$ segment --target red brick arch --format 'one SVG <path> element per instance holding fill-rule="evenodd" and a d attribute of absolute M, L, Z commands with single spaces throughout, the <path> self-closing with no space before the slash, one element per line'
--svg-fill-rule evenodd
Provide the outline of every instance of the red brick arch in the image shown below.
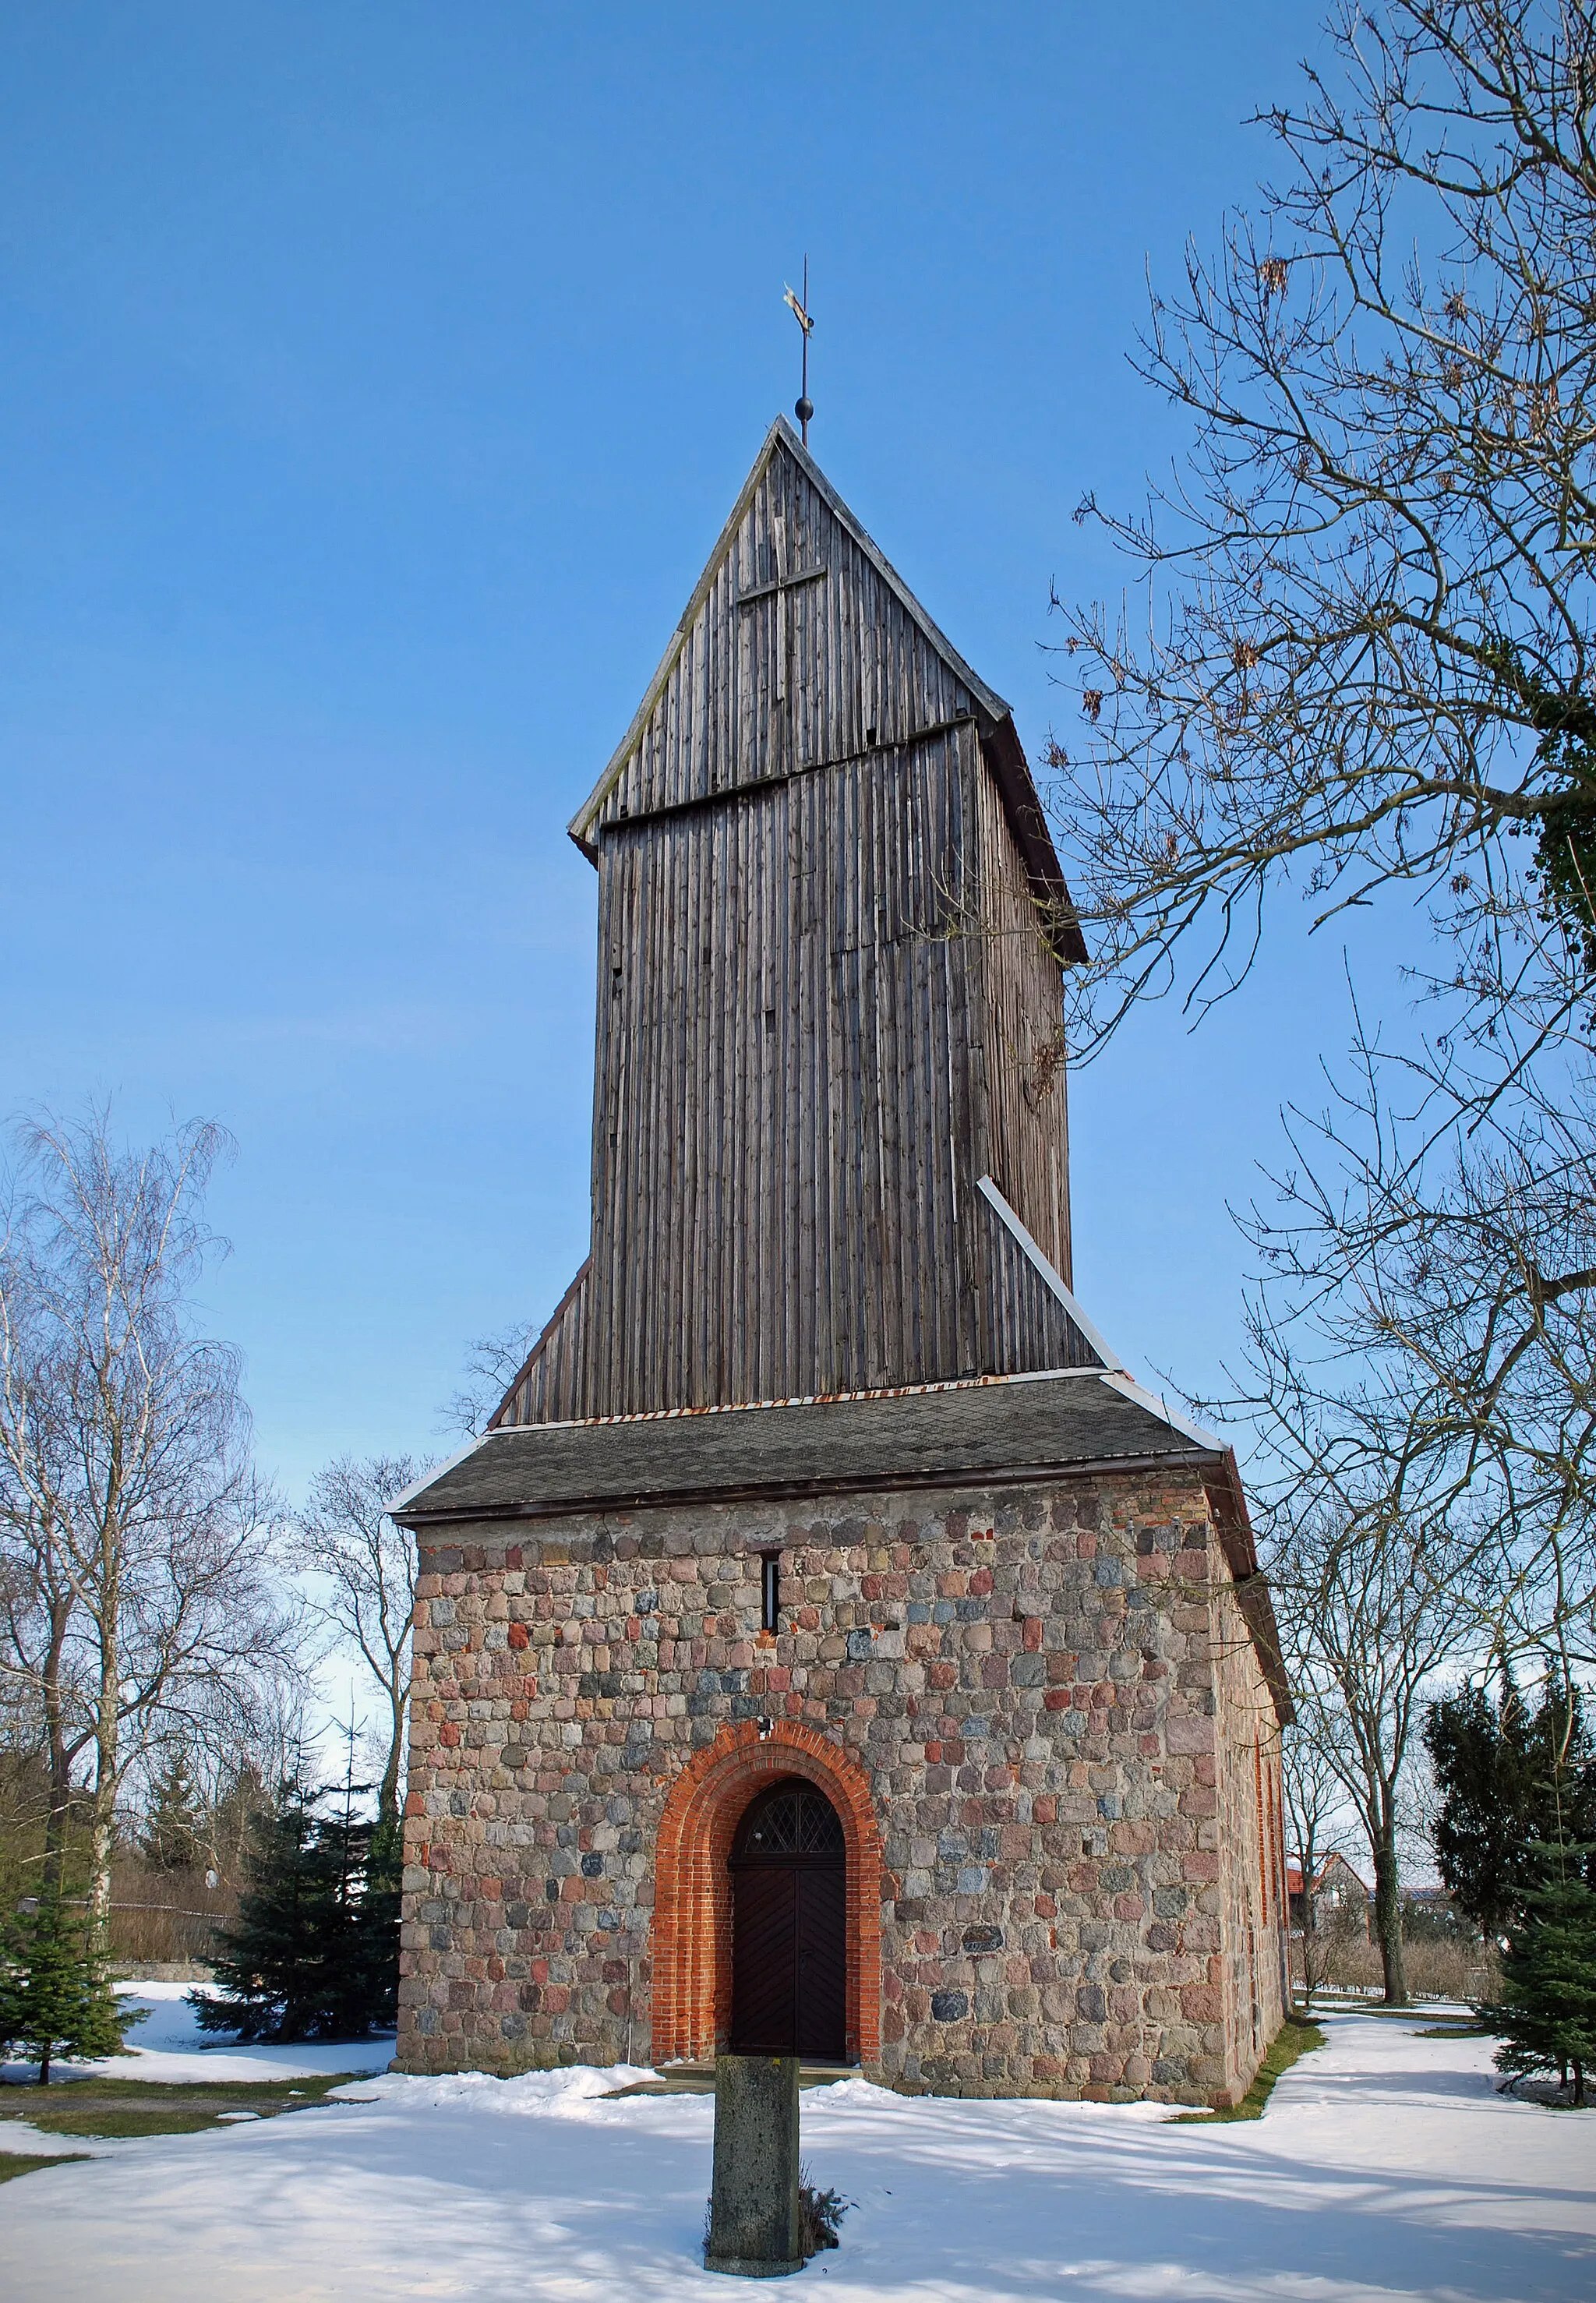
<path fill-rule="evenodd" d="M 730 1879 L 727 1861 L 735 1828 L 755 1792 L 777 1776 L 805 1776 L 827 1795 L 842 1822 L 847 1851 L 847 2049 L 868 2071 L 880 2058 L 882 1852 L 867 1774 L 856 1759 L 816 1728 L 780 1720 L 762 1734 L 757 1722 L 729 1724 L 682 1768 L 667 1796 L 656 1839 L 653 1950 L 653 2057 L 656 2063 L 711 2055 L 726 2041 L 730 2023 Z"/>

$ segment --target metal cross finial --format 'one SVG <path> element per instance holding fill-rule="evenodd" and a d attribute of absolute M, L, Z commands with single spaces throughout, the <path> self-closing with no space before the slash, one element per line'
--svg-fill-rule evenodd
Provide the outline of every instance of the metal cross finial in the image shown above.
<path fill-rule="evenodd" d="M 802 297 L 797 296 L 789 284 L 784 290 L 784 300 L 793 312 L 802 332 L 802 363 L 801 392 L 794 410 L 800 423 L 803 445 L 808 445 L 808 426 L 815 411 L 807 393 L 807 360 L 808 341 L 815 323 L 807 308 L 807 258 L 805 255 Z"/>

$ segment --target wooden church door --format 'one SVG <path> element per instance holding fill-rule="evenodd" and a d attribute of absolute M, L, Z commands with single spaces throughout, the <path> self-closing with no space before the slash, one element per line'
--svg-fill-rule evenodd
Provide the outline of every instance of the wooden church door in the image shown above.
<path fill-rule="evenodd" d="M 846 1856 L 841 1821 L 823 1793 L 802 1778 L 784 1778 L 756 1797 L 739 1823 L 731 1854 L 733 2002 L 730 2046 L 735 2052 L 783 2053 L 823 2061 L 842 2061 L 846 2052 Z"/>

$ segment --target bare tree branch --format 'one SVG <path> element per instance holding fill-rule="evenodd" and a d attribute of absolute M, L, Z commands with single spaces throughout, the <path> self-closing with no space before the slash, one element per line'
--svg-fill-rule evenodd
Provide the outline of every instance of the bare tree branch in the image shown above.
<path fill-rule="evenodd" d="M 391 1829 L 396 1825 L 410 1685 L 410 1632 L 415 1597 L 416 1554 L 412 1540 L 388 1514 L 387 1506 L 432 1466 L 406 1455 L 365 1459 L 337 1458 L 317 1474 L 306 1506 L 296 1516 L 295 1564 L 317 1579 L 311 1611 L 327 1631 L 362 1658 L 386 1706 L 386 1750 L 379 1793 L 378 1824 Z"/>
<path fill-rule="evenodd" d="M 498 1333 L 477 1338 L 468 1346 L 465 1379 L 439 1413 L 440 1429 L 470 1438 L 479 1437 L 527 1359 L 540 1333 L 540 1326 L 514 1322 Z"/>
<path fill-rule="evenodd" d="M 1139 608 L 1060 607 L 1085 731 L 1076 759 L 1055 741 L 1051 797 L 1094 962 L 1074 974 L 1073 1046 L 1089 1054 L 1141 997 L 1178 987 L 1195 1014 L 1236 987 L 1254 964 L 1268 905 L 1288 885 L 1311 905 L 1314 926 L 1389 890 L 1413 890 L 1456 949 L 1433 982 L 1483 1043 L 1510 1002 L 1536 1033 L 1562 1033 L 1590 1000 L 1596 940 L 1583 889 L 1596 883 L 1596 691 L 1592 685 L 1592 612 L 1596 595 L 1596 173 L 1591 160 L 1596 16 L 1588 0 L 1392 0 L 1378 13 L 1347 4 L 1330 27 L 1339 72 L 1306 70 L 1305 102 L 1263 116 L 1285 171 L 1255 219 L 1233 215 L 1212 261 L 1188 249 L 1183 288 L 1153 302 L 1136 367 L 1192 420 L 1191 447 L 1139 517 L 1080 510 L 1107 526 L 1146 593 Z"/>

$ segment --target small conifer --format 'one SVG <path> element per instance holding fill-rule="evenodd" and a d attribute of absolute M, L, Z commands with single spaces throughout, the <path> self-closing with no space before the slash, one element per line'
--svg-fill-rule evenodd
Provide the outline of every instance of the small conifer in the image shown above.
<path fill-rule="evenodd" d="M 165 1871 L 197 1869 L 204 1852 L 205 1816 L 192 1784 L 188 1753 L 178 1744 L 168 1753 L 161 1773 L 152 1787 L 145 1826 L 139 1842 L 139 1852 L 150 1864 Z"/>
<path fill-rule="evenodd" d="M 1596 2067 L 1596 1894 L 1583 1874 L 1595 1849 L 1589 1844 L 1562 1840 L 1533 1844 L 1528 1853 L 1540 1876 L 1540 1884 L 1525 1891 L 1520 1919 L 1501 1963 L 1501 1986 L 1497 1999 L 1480 2012 L 1502 2043 L 1495 2056 L 1496 2066 L 1514 2079 L 1555 2070 L 1565 2085 L 1572 2079 L 1571 2101 L 1578 2108 L 1586 2104 L 1586 2072 Z"/>
<path fill-rule="evenodd" d="M 364 1987 L 373 2011 L 373 2025 L 384 2029 L 396 2022 L 402 1862 L 402 1826 L 397 1822 L 385 1825 L 379 1821 L 371 1840 L 361 1914 Z"/>
<path fill-rule="evenodd" d="M 189 1995 L 201 2029 L 235 2032 L 245 2040 L 311 2037 L 316 2030 L 325 1913 L 321 1908 L 315 1856 L 315 1810 L 323 1794 L 291 1780 L 283 1784 L 274 1806 L 253 1819 L 249 1856 L 250 1887 L 241 1898 L 237 1921 L 222 1935 L 213 1970 L 226 1996 L 219 1999 L 198 1992 Z"/>
<path fill-rule="evenodd" d="M 250 1888 L 241 1900 L 238 1921 L 224 1935 L 214 1970 L 224 1995 L 189 1995 L 202 2029 L 236 2032 L 247 2040 L 359 2037 L 393 2021 L 397 1975 L 397 1874 L 391 1857 L 377 1846 L 377 1827 L 356 1812 L 355 1801 L 368 1787 L 346 1779 L 338 1810 L 322 1813 L 332 1794 L 294 1782 L 284 1784 L 274 1810 L 256 1824 Z"/>
<path fill-rule="evenodd" d="M 354 1799 L 372 1787 L 348 1781 L 340 1807 L 317 1821 L 316 1852 L 320 1892 L 328 1923 L 321 1983 L 325 2036 L 360 2037 L 386 2019 L 382 1975 L 373 1955 L 380 1924 L 381 1888 L 375 1875 L 376 1825 L 354 1812 Z"/>
<path fill-rule="evenodd" d="M 148 2011 L 120 2008 L 85 1912 L 72 1908 L 56 1889 L 41 1895 L 33 1910 L 20 1915 L 4 1978 L 0 1983 L 0 2026 L 9 2042 L 38 2064 L 38 2084 L 48 2085 L 52 2061 L 61 2056 L 95 2058 L 129 2053 L 123 2034 Z"/>
<path fill-rule="evenodd" d="M 13 1940 L 0 1939 L 0 2060 L 4 2060 L 21 2038 L 21 1989 L 23 1972 L 17 1956 Z"/>

